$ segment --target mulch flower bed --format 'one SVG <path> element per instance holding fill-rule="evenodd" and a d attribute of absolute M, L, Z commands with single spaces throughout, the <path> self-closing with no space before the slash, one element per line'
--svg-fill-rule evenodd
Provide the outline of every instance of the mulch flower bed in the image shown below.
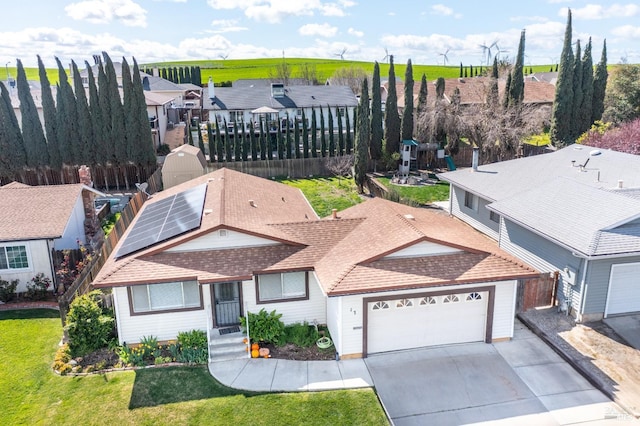
<path fill-rule="evenodd" d="M 278 346 L 271 344 L 264 344 L 260 347 L 265 347 L 269 349 L 271 358 L 306 361 L 313 360 L 335 360 L 335 348 L 332 346 L 326 349 L 321 349 L 314 345 L 307 347 L 301 347 L 291 344 L 286 344 L 283 346 Z"/>

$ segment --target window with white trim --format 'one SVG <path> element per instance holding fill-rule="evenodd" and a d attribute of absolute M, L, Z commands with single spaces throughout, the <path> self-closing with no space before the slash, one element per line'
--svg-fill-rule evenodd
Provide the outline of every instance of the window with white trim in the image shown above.
<path fill-rule="evenodd" d="M 14 270 L 29 269 L 29 261 L 26 246 L 24 245 L 16 245 L 14 246 L 0 246 L 0 270 Z"/>
<path fill-rule="evenodd" d="M 284 301 L 289 299 L 298 300 L 308 298 L 308 287 L 307 283 L 308 275 L 304 270 L 300 272 L 292 272 L 260 275 L 256 277 L 258 286 L 258 302 Z"/>
<path fill-rule="evenodd" d="M 436 304 L 437 302 L 435 298 L 431 296 L 427 296 L 420 299 L 419 305 L 424 306 Z"/>
<path fill-rule="evenodd" d="M 478 205 L 478 200 L 476 195 L 470 192 L 466 191 L 465 192 L 465 196 L 464 205 L 468 208 L 477 211 Z"/>
<path fill-rule="evenodd" d="M 401 299 L 397 301 L 396 302 L 396 308 L 403 308 L 412 307 L 413 305 L 413 301 L 410 299 Z"/>
<path fill-rule="evenodd" d="M 186 309 L 196 309 L 202 307 L 199 285 L 196 281 L 188 281 L 184 282 L 176 282 L 130 286 L 133 313 L 144 313 L 158 311 L 162 311 Z"/>
<path fill-rule="evenodd" d="M 443 300 L 443 303 L 455 303 L 460 301 L 458 295 L 454 294 L 450 294 L 450 295 L 445 296 Z"/>
<path fill-rule="evenodd" d="M 387 302 L 383 301 L 377 301 L 379 302 L 375 302 L 372 306 L 372 310 L 382 310 L 389 309 L 389 305 Z"/>
<path fill-rule="evenodd" d="M 496 223 L 500 223 L 500 215 L 493 211 L 490 211 L 490 215 L 489 216 L 490 220 Z"/>
<path fill-rule="evenodd" d="M 476 292 L 471 292 L 473 293 L 468 294 L 466 298 L 467 301 L 473 301 L 482 300 L 482 297 L 480 293 Z"/>

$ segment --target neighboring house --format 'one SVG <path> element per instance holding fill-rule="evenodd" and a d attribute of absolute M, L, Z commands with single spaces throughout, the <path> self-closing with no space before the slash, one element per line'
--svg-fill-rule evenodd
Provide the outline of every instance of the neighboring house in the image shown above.
<path fill-rule="evenodd" d="M 92 236 L 101 231 L 97 222 L 93 198 L 105 195 L 83 184 L 32 186 L 14 183 L 0 187 L 0 269 L 0 277 L 5 280 L 19 279 L 18 292 L 24 292 L 29 281 L 38 273 L 43 273 L 54 282 L 55 278 L 52 254 L 53 250 L 78 249 L 80 244 L 88 244 Z"/>
<path fill-rule="evenodd" d="M 560 281 L 557 296 L 560 306 L 567 309 L 580 321 L 596 320 L 612 315 L 640 311 L 640 287 L 637 282 L 640 273 L 640 156 L 575 144 L 552 153 L 484 165 L 480 167 L 444 173 L 438 176 L 451 183 L 450 212 L 499 242 L 501 248 L 543 272 L 557 273 Z"/>
<path fill-rule="evenodd" d="M 166 134 L 168 129 L 169 115 L 175 98 L 171 95 L 148 91 L 144 91 L 148 115 L 152 132 L 154 147 L 155 150 L 162 144 L 167 143 L 166 138 Z"/>
<path fill-rule="evenodd" d="M 338 127 L 338 121 L 337 114 L 342 115 L 343 127 L 345 122 L 345 114 L 348 114 L 352 130 L 355 126 L 353 113 L 359 102 L 349 86 L 305 85 L 295 85 L 287 86 L 281 83 L 239 85 L 239 87 L 214 87 L 211 79 L 205 92 L 203 108 L 209 109 L 209 121 L 215 124 L 216 120 L 223 126 L 225 119 L 229 128 L 228 132 L 233 132 L 233 125 L 243 123 L 247 131 L 251 122 L 258 123 L 262 122 L 270 132 L 278 130 L 278 121 L 283 129 L 287 126 L 287 117 L 290 128 L 295 121 L 301 122 L 303 110 L 309 129 L 311 124 L 312 107 L 315 111 L 317 125 L 320 130 L 320 110 L 324 115 L 325 124 L 327 131 L 329 127 L 328 117 L 330 108 L 333 115 L 333 126 L 336 131 Z"/>
<path fill-rule="evenodd" d="M 496 242 L 442 211 L 413 208 L 376 197 L 320 220 L 299 189 L 225 168 L 158 193 L 147 201 L 92 284 L 98 288 L 112 288 L 119 342 L 136 343 L 149 334 L 161 340 L 174 340 L 179 332 L 198 329 L 224 328 L 239 323 L 239 316 L 262 309 L 279 312 L 284 323 L 307 322 L 327 325 L 340 358 L 364 357 L 372 353 L 418 347 L 476 341 L 490 342 L 513 337 L 517 283 L 541 275 L 498 248 Z"/>

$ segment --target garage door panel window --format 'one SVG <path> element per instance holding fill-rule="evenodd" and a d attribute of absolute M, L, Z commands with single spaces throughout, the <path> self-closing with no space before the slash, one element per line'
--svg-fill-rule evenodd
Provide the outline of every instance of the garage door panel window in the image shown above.
<path fill-rule="evenodd" d="M 437 302 L 436 298 L 431 296 L 427 296 L 420 299 L 419 305 L 422 306 L 424 306 L 435 305 Z"/>
<path fill-rule="evenodd" d="M 458 295 L 454 294 L 450 294 L 450 295 L 445 296 L 443 300 L 443 303 L 455 303 L 460 301 L 460 299 Z"/>
<path fill-rule="evenodd" d="M 401 300 L 397 300 L 395 305 L 397 309 L 398 308 L 404 308 L 413 307 L 413 301 L 410 299 L 399 299 Z"/>
<path fill-rule="evenodd" d="M 271 303 L 277 301 L 285 301 L 304 300 L 308 299 L 308 273 L 303 271 L 301 272 L 296 272 L 260 275 L 256 277 L 257 283 L 257 297 L 258 303 Z"/>
<path fill-rule="evenodd" d="M 379 302 L 375 302 L 372 306 L 372 310 L 376 311 L 377 310 L 382 310 L 389 309 L 389 305 L 387 302 L 383 301 L 377 301 Z"/>
<path fill-rule="evenodd" d="M 482 298 L 481 294 L 477 292 L 475 292 L 468 294 L 466 297 L 466 301 L 477 301 L 482 300 Z"/>

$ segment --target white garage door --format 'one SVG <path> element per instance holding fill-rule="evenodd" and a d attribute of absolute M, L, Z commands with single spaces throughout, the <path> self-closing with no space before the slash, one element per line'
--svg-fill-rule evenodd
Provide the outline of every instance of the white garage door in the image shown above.
<path fill-rule="evenodd" d="M 617 264 L 612 266 L 609 287 L 609 292 L 607 300 L 605 316 L 640 311 L 640 263 L 633 263 L 631 264 Z"/>
<path fill-rule="evenodd" d="M 485 340 L 488 292 L 471 292 L 467 293 L 414 297 L 408 296 L 394 300 L 374 301 L 369 303 L 368 309 L 367 340 L 367 352 L 372 353 L 429 346 L 480 341 Z"/>

